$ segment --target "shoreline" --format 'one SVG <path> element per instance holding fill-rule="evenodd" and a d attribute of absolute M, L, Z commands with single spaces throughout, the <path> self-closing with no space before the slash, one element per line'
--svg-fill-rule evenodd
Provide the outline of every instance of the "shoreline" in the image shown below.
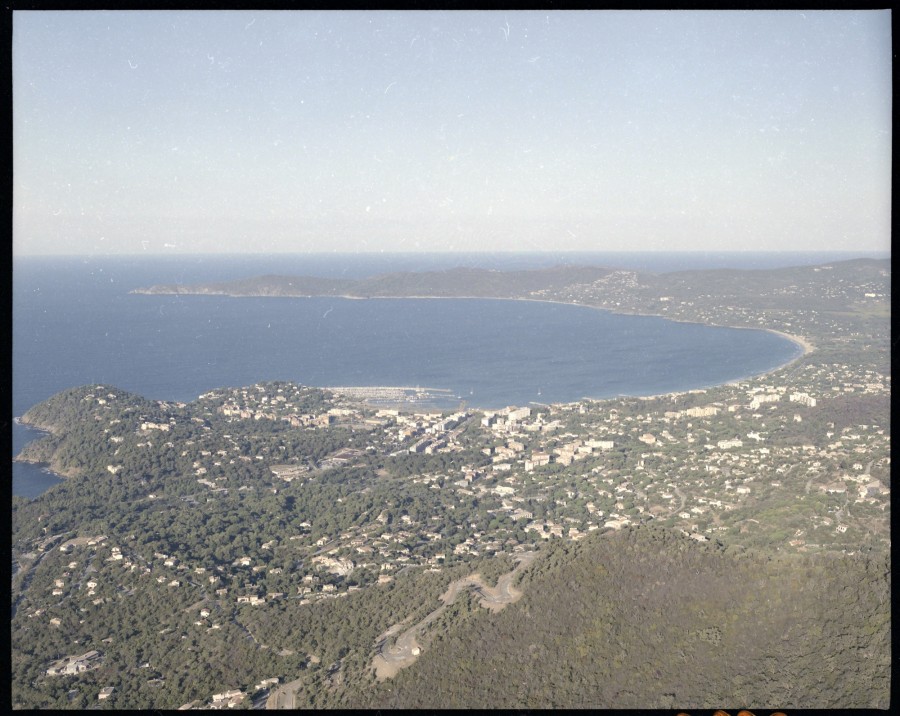
<path fill-rule="evenodd" d="M 238 299 L 245 298 L 336 298 L 348 300 L 462 300 L 523 301 L 582 308 L 606 312 L 614 315 L 659 318 L 670 322 L 739 330 L 766 331 L 794 343 L 800 350 L 799 355 L 762 372 L 741 376 L 727 381 L 681 390 L 673 390 L 663 393 L 647 395 L 628 395 L 622 394 L 606 397 L 592 397 L 586 396 L 570 401 L 551 401 L 558 404 L 571 404 L 584 400 L 598 402 L 628 398 L 649 399 L 681 395 L 696 390 L 707 390 L 722 386 L 734 385 L 738 383 L 763 377 L 782 369 L 806 357 L 816 350 L 816 345 L 804 337 L 767 327 L 737 326 L 673 317 L 658 313 L 633 310 L 621 310 L 579 302 L 520 296 L 516 297 L 494 296 L 440 296 L 418 295 L 388 296 L 363 296 L 343 294 L 305 294 L 283 295 L 259 294 L 239 294 L 222 292 L 178 291 L 154 291 L 139 288 L 130 290 L 130 294 L 158 296 L 215 296 Z M 409 406 L 441 408 L 427 400 L 420 400 Z M 499 408 L 473 406 L 474 410 L 494 410 Z M 453 389 L 431 389 L 435 392 L 453 393 Z M 350 386 L 354 388 L 369 388 L 374 386 Z M 384 386 L 400 390 L 403 386 Z M 329 386 L 313 386 L 328 390 Z"/>
<path fill-rule="evenodd" d="M 672 322 L 738 330 L 765 331 L 781 337 L 793 343 L 800 348 L 800 354 L 783 363 L 761 372 L 739 377 L 722 383 L 717 383 L 701 387 L 646 396 L 636 395 L 620 395 L 604 398 L 591 398 L 586 396 L 579 399 L 598 402 L 628 398 L 648 399 L 681 395 L 696 390 L 706 390 L 722 386 L 734 385 L 738 383 L 766 376 L 792 365 L 816 351 L 816 345 L 804 337 L 767 327 L 735 326 L 672 317 L 657 313 L 617 310 L 579 302 L 569 302 L 543 298 L 521 297 L 442 296 L 376 296 L 366 297 L 342 296 L 284 296 L 284 298 L 310 298 L 321 297 L 344 298 L 350 300 L 409 299 L 452 300 L 456 299 L 475 300 L 524 301 L 578 307 L 606 312 L 614 315 L 658 318 Z M 228 295 L 233 298 L 252 297 L 248 295 Z M 564 401 L 559 404 L 571 404 L 579 401 Z M 474 409 L 493 410 L 493 408 L 476 408 Z"/>
<path fill-rule="evenodd" d="M 802 352 L 800 356 L 784 365 L 787 365 L 814 352 L 817 348 L 815 344 L 814 344 L 805 337 L 787 333 L 773 328 L 766 328 L 765 330 L 785 338 L 795 343 L 801 348 Z"/>
<path fill-rule="evenodd" d="M 30 465 L 40 467 L 41 472 L 55 476 L 63 480 L 70 478 L 79 476 L 79 471 L 75 469 L 71 469 L 67 471 L 62 471 L 62 469 L 54 466 L 52 462 L 23 458 L 18 455 L 13 458 L 13 462 L 25 465 Z"/>
<path fill-rule="evenodd" d="M 136 289 L 128 293 L 143 295 L 212 295 L 233 298 L 340 298 L 348 300 L 407 299 L 426 300 L 480 300 L 525 301 L 583 308 L 607 312 L 614 315 L 652 317 L 678 323 L 691 323 L 704 326 L 745 330 L 766 331 L 790 341 L 800 349 L 800 354 L 785 362 L 762 372 L 711 385 L 648 395 L 620 395 L 596 398 L 586 396 L 574 401 L 563 401 L 559 404 L 571 405 L 584 400 L 595 402 L 613 401 L 631 398 L 645 400 L 671 398 L 697 391 L 704 391 L 724 386 L 732 386 L 745 381 L 762 378 L 789 366 L 808 356 L 816 350 L 816 345 L 804 337 L 767 327 L 731 326 L 694 320 L 674 318 L 656 313 L 627 310 L 618 310 L 577 302 L 569 302 L 543 298 L 521 297 L 451 296 L 383 296 L 317 295 L 313 296 L 299 295 L 280 296 L 247 294 L 167 292 L 152 292 Z M 22 457 L 22 452 L 40 437 L 28 442 L 19 453 L 13 457 L 13 462 L 38 466 L 43 465 L 42 471 L 63 480 L 79 475 L 77 470 L 61 471 L 52 463 Z M 14 417 L 14 422 L 18 425 L 49 434 L 54 434 L 53 429 L 27 422 L 21 417 Z M 408 403 L 404 401 L 401 408 L 428 407 L 441 410 L 445 409 L 426 399 Z M 430 389 L 434 392 L 452 393 L 452 389 Z M 472 406 L 473 410 L 495 410 L 487 407 Z M 405 390 L 397 386 L 383 386 L 398 390 Z M 350 386 L 354 388 L 370 388 L 374 386 Z M 325 390 L 332 390 L 326 386 L 318 386 Z"/>
<path fill-rule="evenodd" d="M 37 467 L 42 473 L 50 475 L 62 481 L 70 478 L 79 476 L 80 472 L 75 469 L 64 470 L 52 460 L 48 461 L 31 458 L 23 455 L 29 446 L 47 436 L 56 434 L 55 430 L 50 427 L 29 422 L 25 420 L 23 415 L 13 418 L 15 424 L 44 434 L 27 442 L 18 453 L 12 457 L 12 462 Z"/>
<path fill-rule="evenodd" d="M 542 298 L 535 298 L 524 296 L 475 296 L 471 295 L 447 296 L 414 295 L 384 296 L 363 296 L 343 294 L 302 294 L 282 295 L 260 294 L 239 294 L 223 292 L 175 291 L 165 291 L 155 292 L 144 289 L 133 289 L 128 293 L 140 295 L 217 296 L 232 298 L 336 298 L 348 300 L 403 300 L 407 299 L 424 300 L 479 300 L 524 301 L 569 306 L 574 306 L 603 311 L 616 315 L 654 317 L 674 322 L 733 329 L 766 331 L 778 335 L 799 345 L 803 354 L 783 365 L 788 365 L 792 362 L 813 352 L 817 348 L 808 339 L 768 327 L 738 326 L 720 324 L 688 319 L 674 318 L 664 314 L 631 310 L 617 310 L 601 306 L 578 302 L 571 302 Z"/>
<path fill-rule="evenodd" d="M 783 363 L 761 372 L 743 376 L 727 381 L 700 387 L 649 395 L 618 395 L 610 397 L 596 398 L 585 396 L 575 401 L 566 401 L 550 403 L 536 403 L 530 400 L 529 405 L 536 404 L 540 405 L 559 404 L 570 405 L 583 400 L 598 402 L 631 398 L 646 400 L 677 396 L 700 390 L 704 391 L 718 387 L 735 385 L 742 382 L 767 376 L 791 365 L 808 356 L 816 350 L 816 346 L 804 337 L 791 334 L 773 328 L 745 326 L 732 326 L 695 320 L 675 318 L 657 313 L 618 310 L 577 302 L 568 302 L 544 298 L 518 297 L 444 296 L 340 296 L 282 296 L 282 298 L 344 298 L 350 300 L 376 300 L 380 299 L 453 300 L 458 299 L 475 300 L 524 301 L 583 308 L 607 312 L 614 315 L 659 318 L 670 322 L 739 330 L 764 331 L 777 335 L 795 344 L 800 350 L 800 354 Z M 235 295 L 229 294 L 229 298 L 264 297 L 268 296 Z M 500 408 L 494 408 L 471 406 L 476 410 L 496 410 Z M 428 401 L 423 401 L 420 405 L 426 406 Z"/>

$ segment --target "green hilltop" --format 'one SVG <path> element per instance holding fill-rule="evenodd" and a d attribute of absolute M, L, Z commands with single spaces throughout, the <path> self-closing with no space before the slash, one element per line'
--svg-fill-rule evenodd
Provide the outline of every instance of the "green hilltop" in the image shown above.
<path fill-rule="evenodd" d="M 487 703 L 504 708 L 708 708 L 714 704 L 749 704 L 761 708 L 887 708 L 890 677 L 890 609 L 889 558 L 886 554 L 861 560 L 842 556 L 818 558 L 795 554 L 774 556 L 695 542 L 672 531 L 646 526 L 593 535 L 577 543 L 554 543 L 519 581 L 524 597 L 496 615 L 472 608 L 450 634 L 436 634 L 418 663 L 372 693 L 360 692 L 352 705 L 371 708 L 477 708 Z"/>

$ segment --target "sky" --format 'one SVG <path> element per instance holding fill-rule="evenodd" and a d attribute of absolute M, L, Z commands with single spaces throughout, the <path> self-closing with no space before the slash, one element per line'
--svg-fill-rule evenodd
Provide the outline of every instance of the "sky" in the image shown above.
<path fill-rule="evenodd" d="M 73 254 L 484 251 L 889 251 L 892 147 L 891 31 L 889 11 L 245 11 L 17 11 L 13 13 L 13 255 Z"/>

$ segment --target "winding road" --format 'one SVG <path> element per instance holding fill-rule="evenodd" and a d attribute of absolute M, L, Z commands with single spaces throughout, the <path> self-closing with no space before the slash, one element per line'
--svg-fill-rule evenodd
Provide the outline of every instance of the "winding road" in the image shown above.
<path fill-rule="evenodd" d="M 516 568 L 500 577 L 495 587 L 487 586 L 477 573 L 454 581 L 440 597 L 442 604 L 417 623 L 404 631 L 391 646 L 387 641 L 400 630 L 405 622 L 395 625 L 379 636 L 375 646 L 376 653 L 372 662 L 379 682 L 392 677 L 401 669 L 410 666 L 420 654 L 421 648 L 416 639 L 429 624 L 441 616 L 448 606 L 452 605 L 461 591 L 471 589 L 480 597 L 479 606 L 494 611 L 499 611 L 507 605 L 516 601 L 522 596 L 521 592 L 512 586 L 512 582 L 520 571 L 532 563 L 537 554 L 530 552 L 516 556 L 518 563 Z"/>
<path fill-rule="evenodd" d="M 479 606 L 496 612 L 523 596 L 512 584 L 519 572 L 531 564 L 537 556 L 533 551 L 514 556 L 518 564 L 513 570 L 499 577 L 495 587 L 487 586 L 478 573 L 453 581 L 440 597 L 441 604 L 417 623 L 409 627 L 410 616 L 393 626 L 378 637 L 375 644 L 375 654 L 371 663 L 379 681 L 391 678 L 400 670 L 413 664 L 422 650 L 416 639 L 427 626 L 440 617 L 447 608 L 453 604 L 461 591 L 471 589 L 480 597 Z M 304 682 L 303 677 L 281 685 L 270 693 L 265 705 L 265 709 L 295 709 L 295 692 Z M 387 642 L 399 633 L 392 645 Z"/>

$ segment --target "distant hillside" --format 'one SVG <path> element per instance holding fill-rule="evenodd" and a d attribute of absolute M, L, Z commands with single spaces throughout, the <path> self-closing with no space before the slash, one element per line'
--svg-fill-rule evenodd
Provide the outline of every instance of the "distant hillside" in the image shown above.
<path fill-rule="evenodd" d="M 560 266 L 546 269 L 505 272 L 471 268 L 458 268 L 437 272 L 387 274 L 362 281 L 355 287 L 354 295 L 369 296 L 418 296 L 441 297 L 467 296 L 482 297 L 518 297 L 537 290 L 559 288 L 575 283 L 592 282 L 611 273 L 611 269 L 592 267 Z"/>
<path fill-rule="evenodd" d="M 560 266 L 547 269 L 505 272 L 474 268 L 458 268 L 442 271 L 415 273 L 404 272 L 384 274 L 356 281 L 307 277 L 294 277 L 269 275 L 232 281 L 189 285 L 160 285 L 137 290 L 132 293 L 159 294 L 196 294 L 242 296 L 301 296 L 342 295 L 356 297 L 520 297 L 533 291 L 559 289 L 571 284 L 595 281 L 611 273 L 611 269 L 591 267 Z"/>
<path fill-rule="evenodd" d="M 736 553 L 657 528 L 643 527 L 605 535 L 595 533 L 581 542 L 555 544 L 523 576 L 519 585 L 526 596 L 496 615 L 477 610 L 451 632 L 435 637 L 418 662 L 372 692 L 360 694 L 356 706 L 383 708 L 474 708 L 488 704 L 495 708 L 704 708 L 746 704 L 775 708 L 888 708 L 890 677 L 890 557 L 767 556 Z"/>
<path fill-rule="evenodd" d="M 243 296 L 297 296 L 342 295 L 352 290 L 355 282 L 346 280 L 274 275 L 267 275 L 222 282 L 215 282 L 191 285 L 159 285 L 144 289 L 136 289 L 131 293 L 146 294 L 218 295 Z"/>
<path fill-rule="evenodd" d="M 757 270 L 739 270 L 727 269 L 682 271 L 650 276 L 641 276 L 639 283 L 647 289 L 648 295 L 669 295 L 671 300 L 709 298 L 752 306 L 757 309 L 785 308 L 822 310 L 837 309 L 846 306 L 846 297 L 842 289 L 852 286 L 871 284 L 873 291 L 889 288 L 890 260 L 857 259 L 820 265 Z"/>
<path fill-rule="evenodd" d="M 840 311 L 890 295 L 890 260 L 858 259 L 821 265 L 758 270 L 713 269 L 653 274 L 599 267 L 563 266 L 535 270 L 503 271 L 461 267 L 442 271 L 392 273 L 356 280 L 268 275 L 230 281 L 188 285 L 163 285 L 134 289 L 133 294 L 183 294 L 245 296 L 265 296 L 436 297 L 532 298 L 578 302 L 612 308 L 657 312 L 663 299 L 671 306 L 684 304 L 696 307 L 736 306 L 758 310 L 787 310 Z"/>

